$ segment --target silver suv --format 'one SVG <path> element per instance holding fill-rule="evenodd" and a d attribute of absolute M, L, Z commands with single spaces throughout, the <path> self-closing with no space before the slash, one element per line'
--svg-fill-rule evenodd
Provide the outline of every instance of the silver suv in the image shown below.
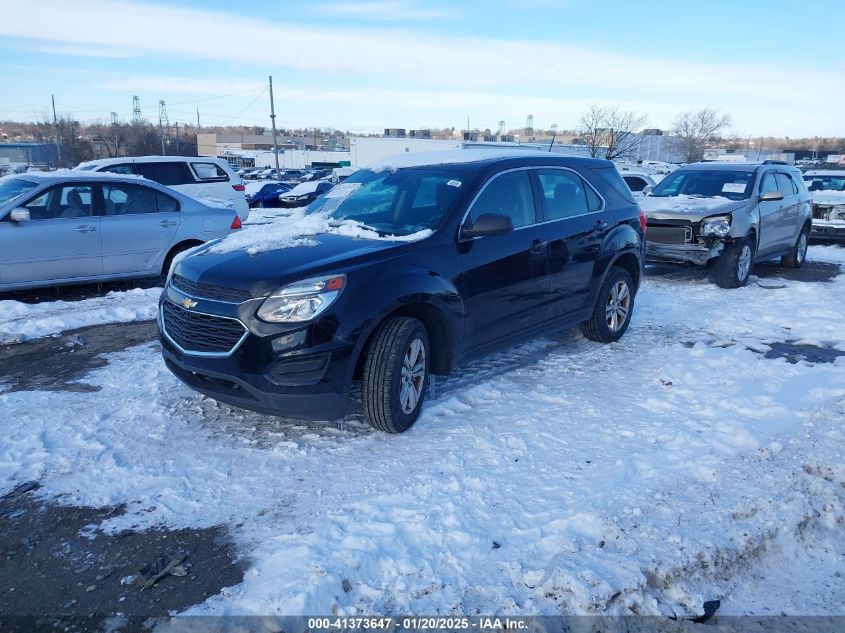
<path fill-rule="evenodd" d="M 746 284 L 756 261 L 780 257 L 783 266 L 798 268 L 804 264 L 812 220 L 812 205 L 810 195 L 798 169 L 779 163 L 767 161 L 763 163 L 696 163 L 675 170 L 639 200 L 647 219 L 647 260 L 706 265 L 712 268 L 712 280 L 723 288 L 736 288 Z"/>

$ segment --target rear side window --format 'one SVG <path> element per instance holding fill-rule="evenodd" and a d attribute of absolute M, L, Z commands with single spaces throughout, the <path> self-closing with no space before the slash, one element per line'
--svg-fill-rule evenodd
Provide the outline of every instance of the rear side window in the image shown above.
<path fill-rule="evenodd" d="M 102 186 L 106 216 L 134 215 L 167 212 L 178 212 L 179 208 L 177 201 L 151 188 L 134 184 L 117 183 Z"/>
<path fill-rule="evenodd" d="M 217 164 L 206 162 L 192 162 L 191 166 L 197 178 L 204 181 L 229 181 L 229 176 L 226 171 Z"/>
<path fill-rule="evenodd" d="M 629 188 L 622 178 L 618 171 L 614 167 L 604 168 L 592 170 L 599 175 L 601 179 L 628 202 L 635 203 L 633 196 Z"/>
<path fill-rule="evenodd" d="M 622 176 L 625 182 L 631 190 L 633 192 L 640 192 L 644 189 L 647 184 L 645 180 L 639 177 L 635 176 Z"/>
<path fill-rule="evenodd" d="M 548 169 L 536 171 L 540 182 L 545 209 L 545 220 L 554 220 L 581 215 L 588 213 L 589 209 L 585 185 L 579 176 L 569 171 Z"/>
<path fill-rule="evenodd" d="M 136 163 L 134 167 L 137 174 L 166 186 L 193 184 L 195 181 L 191 175 L 185 162 L 152 162 L 150 163 Z"/>
<path fill-rule="evenodd" d="M 476 200 L 471 209 L 469 219 L 473 225 L 481 215 L 488 214 L 509 216 L 512 220 L 514 228 L 524 227 L 535 223 L 536 219 L 531 186 L 528 172 L 523 170 L 500 174 L 492 178 Z"/>

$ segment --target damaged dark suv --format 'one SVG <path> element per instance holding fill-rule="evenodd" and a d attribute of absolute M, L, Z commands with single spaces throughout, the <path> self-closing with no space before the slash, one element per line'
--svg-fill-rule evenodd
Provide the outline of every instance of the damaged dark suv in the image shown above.
<path fill-rule="evenodd" d="M 235 406 L 281 416 L 329 420 L 345 416 L 352 380 L 361 379 L 364 417 L 377 429 L 401 433 L 418 418 L 431 374 L 446 375 L 462 361 L 520 339 L 580 323 L 587 337 L 604 342 L 619 340 L 629 325 L 643 265 L 645 220 L 612 162 L 525 152 L 492 156 L 481 150 L 464 150 L 434 155 L 409 155 L 395 162 L 361 170 L 310 205 L 303 217 L 243 229 L 241 235 L 199 247 L 174 266 L 160 301 L 159 325 L 164 358 L 171 371 L 193 389 Z"/>

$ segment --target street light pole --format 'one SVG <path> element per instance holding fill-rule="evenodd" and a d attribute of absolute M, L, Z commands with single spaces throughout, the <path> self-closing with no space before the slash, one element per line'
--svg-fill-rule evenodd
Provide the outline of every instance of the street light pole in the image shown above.
<path fill-rule="evenodd" d="M 279 167 L 279 163 L 277 141 L 277 135 L 275 118 L 273 89 L 272 76 L 269 76 L 270 106 L 271 104 L 271 122 L 273 141 L 273 149 L 275 161 L 276 176 L 278 179 Z"/>

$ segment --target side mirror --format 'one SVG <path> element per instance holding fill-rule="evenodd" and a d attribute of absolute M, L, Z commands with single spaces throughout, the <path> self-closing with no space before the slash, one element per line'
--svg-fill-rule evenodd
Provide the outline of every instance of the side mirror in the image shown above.
<path fill-rule="evenodd" d="M 472 226 L 464 228 L 461 235 L 466 238 L 501 235 L 513 232 L 514 228 L 512 220 L 509 216 L 494 214 L 482 214 Z"/>
<path fill-rule="evenodd" d="M 780 191 L 769 191 L 764 193 L 759 196 L 759 201 L 776 201 L 783 200 L 784 196 Z"/>
<path fill-rule="evenodd" d="M 653 190 L 654 187 L 651 185 L 647 185 L 642 189 L 642 193 L 645 195 L 650 195 Z"/>
<path fill-rule="evenodd" d="M 16 208 L 11 211 L 10 220 L 14 222 L 22 222 L 29 221 L 31 218 L 29 210 L 25 208 Z"/>

